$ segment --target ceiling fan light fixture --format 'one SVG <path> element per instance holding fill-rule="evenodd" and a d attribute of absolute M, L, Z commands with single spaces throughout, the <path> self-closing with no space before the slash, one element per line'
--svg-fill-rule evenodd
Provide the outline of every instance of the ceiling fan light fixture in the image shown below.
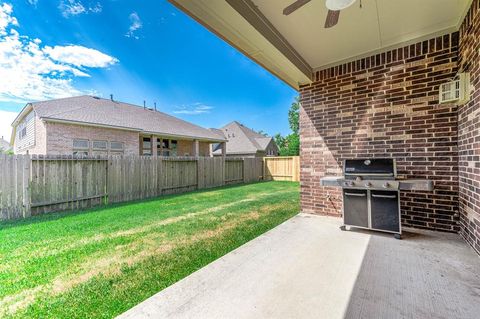
<path fill-rule="evenodd" d="M 326 6 L 329 10 L 336 11 L 342 10 L 352 5 L 356 0 L 326 0 Z"/>

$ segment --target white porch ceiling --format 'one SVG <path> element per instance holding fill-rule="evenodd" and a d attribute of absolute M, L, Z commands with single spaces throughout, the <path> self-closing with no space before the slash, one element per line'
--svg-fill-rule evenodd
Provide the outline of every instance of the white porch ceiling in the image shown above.
<path fill-rule="evenodd" d="M 359 56 L 424 37 L 456 31 L 466 10 L 472 0 L 362 0 L 362 8 L 360 8 L 360 0 L 356 1 L 353 5 L 341 11 L 338 25 L 325 30 L 324 25 L 327 10 L 324 0 L 313 0 L 288 16 L 282 14 L 282 9 L 290 4 L 295 0 L 251 0 L 263 14 L 295 49 L 314 69 Z"/>
<path fill-rule="evenodd" d="M 179 8 L 284 81 L 296 89 L 302 84 L 311 82 L 313 71 L 323 68 L 411 43 L 456 31 L 471 4 L 472 0 L 362 0 L 362 9 L 359 1 L 341 12 L 338 24 L 332 28 L 325 29 L 324 24 L 327 13 L 324 0 L 313 0 L 288 16 L 282 14 L 283 9 L 296 0 L 168 0 Z"/>

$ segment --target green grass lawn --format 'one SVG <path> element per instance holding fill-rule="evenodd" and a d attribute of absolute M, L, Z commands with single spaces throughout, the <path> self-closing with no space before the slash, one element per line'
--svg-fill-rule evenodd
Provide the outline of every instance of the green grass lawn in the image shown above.
<path fill-rule="evenodd" d="M 138 202 L 114 205 L 82 212 L 49 214 L 21 221 L 0 223 L 0 317 L 81 318 L 112 318 L 216 259 L 295 215 L 299 210 L 299 184 L 290 182 L 266 182 L 169 196 Z"/>

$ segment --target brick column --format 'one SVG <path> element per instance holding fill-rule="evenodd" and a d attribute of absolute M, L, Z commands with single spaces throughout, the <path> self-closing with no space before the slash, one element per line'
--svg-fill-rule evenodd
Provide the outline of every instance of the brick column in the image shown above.
<path fill-rule="evenodd" d="M 153 135 L 152 134 L 150 138 L 151 140 L 151 149 L 152 157 L 156 157 L 157 155 L 157 138 Z"/>
<path fill-rule="evenodd" d="M 193 156 L 195 157 L 199 157 L 199 142 L 198 140 L 194 140 L 193 151 Z"/>
<path fill-rule="evenodd" d="M 209 157 L 213 157 L 213 145 L 215 144 L 210 143 L 209 146 Z"/>

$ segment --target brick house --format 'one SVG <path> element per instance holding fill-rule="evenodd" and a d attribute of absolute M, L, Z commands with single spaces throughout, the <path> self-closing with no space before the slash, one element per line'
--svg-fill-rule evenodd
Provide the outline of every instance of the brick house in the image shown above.
<path fill-rule="evenodd" d="M 255 157 L 278 156 L 279 150 L 273 138 L 268 136 L 263 135 L 251 129 L 236 121 L 234 121 L 219 129 L 219 132 L 224 135 L 227 140 L 226 145 L 226 157 Z M 221 145 L 217 145 L 213 152 L 213 156 L 221 156 L 222 152 Z"/>
<path fill-rule="evenodd" d="M 401 192 L 402 224 L 413 227 L 459 233 L 480 254 L 480 0 L 441 1 L 437 0 L 407 1 L 363 1 L 363 5 L 358 1 L 340 12 L 338 23 L 332 27 L 328 25 L 325 1 L 279 1 L 245 0 L 207 1 L 169 0 L 175 5 L 298 91 L 301 96 L 300 125 L 301 155 L 301 210 L 308 213 L 341 216 L 341 193 L 338 189 L 320 186 L 320 177 L 342 173 L 343 160 L 347 158 L 384 157 L 396 158 L 398 174 L 410 178 L 427 178 L 434 181 L 434 193 Z M 469 102 L 462 104 L 439 104 L 439 85 L 453 79 L 460 72 L 469 72 L 472 90 Z M 299 4 L 292 14 L 281 13 L 291 3 Z"/>
<path fill-rule="evenodd" d="M 28 103 L 13 122 L 12 142 L 15 154 L 68 155 L 142 155 L 165 156 L 210 156 L 212 143 L 224 145 L 225 140 L 223 136 L 214 130 L 209 130 L 158 111 L 109 99 L 104 99 L 92 96 L 80 96 L 75 97 L 39 102 Z"/>

